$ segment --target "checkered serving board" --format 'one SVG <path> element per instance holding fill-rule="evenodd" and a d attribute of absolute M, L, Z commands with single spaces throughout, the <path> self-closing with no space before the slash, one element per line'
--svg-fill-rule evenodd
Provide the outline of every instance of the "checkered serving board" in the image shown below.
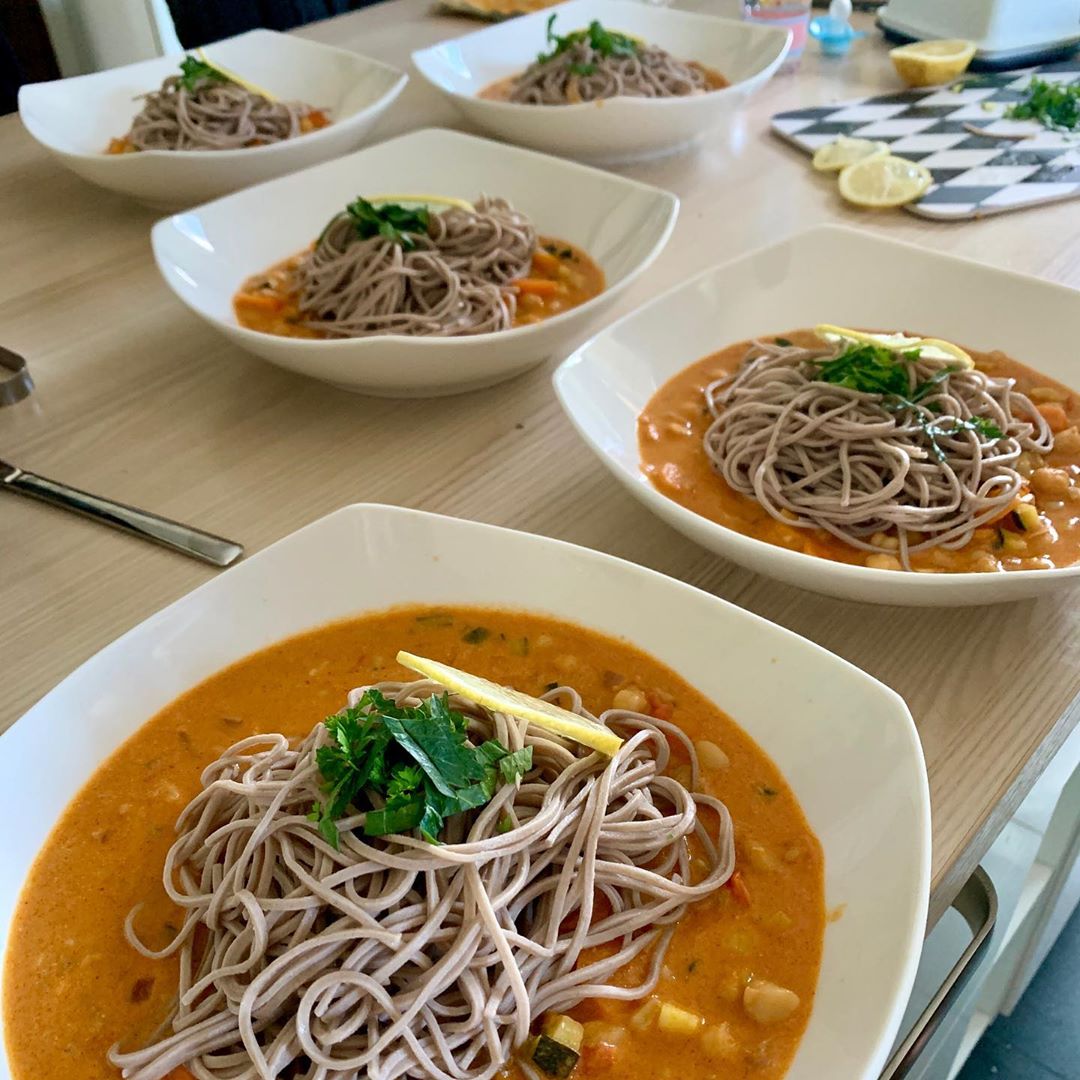
<path fill-rule="evenodd" d="M 1080 195 L 1080 135 L 1048 131 L 1036 122 L 1004 119 L 1004 109 L 1021 98 L 1033 73 L 1048 81 L 1080 82 L 1080 60 L 1074 59 L 1016 73 L 969 75 L 949 87 L 918 89 L 777 114 L 772 121 L 773 132 L 809 153 L 840 135 L 884 141 L 896 155 L 921 163 L 932 172 L 934 182 L 926 193 L 906 208 L 924 217 L 948 220 L 979 217 Z"/>

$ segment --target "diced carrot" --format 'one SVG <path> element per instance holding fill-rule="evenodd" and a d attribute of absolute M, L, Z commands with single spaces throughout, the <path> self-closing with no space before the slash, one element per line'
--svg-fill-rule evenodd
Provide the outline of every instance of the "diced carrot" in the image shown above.
<path fill-rule="evenodd" d="M 106 152 L 111 155 L 125 154 L 134 150 L 134 146 L 130 142 L 127 137 L 111 138 Z"/>
<path fill-rule="evenodd" d="M 674 700 L 671 695 L 656 688 L 651 688 L 646 691 L 648 706 L 648 714 L 657 719 L 668 721 L 672 719 L 674 712 Z"/>
<path fill-rule="evenodd" d="M 550 253 L 539 248 L 533 255 L 532 260 L 532 265 L 534 272 L 545 273 L 557 272 L 561 263 L 558 258 Z"/>
<path fill-rule="evenodd" d="M 1036 407 L 1045 419 L 1054 433 L 1063 431 L 1070 426 L 1070 421 L 1065 411 L 1059 403 L 1043 403 Z"/>
<path fill-rule="evenodd" d="M 1009 518 L 1018 505 L 1024 501 L 1018 496 L 999 514 L 986 522 L 987 526 L 992 525 Z"/>
<path fill-rule="evenodd" d="M 751 901 L 751 895 L 743 877 L 740 871 L 736 870 L 732 874 L 727 883 L 733 894 L 738 901 L 745 906 L 749 906 Z"/>
<path fill-rule="evenodd" d="M 607 1070 L 613 1067 L 616 1060 L 618 1048 L 611 1043 L 601 1042 L 583 1047 L 581 1055 L 582 1064 L 586 1069 Z"/>
<path fill-rule="evenodd" d="M 236 305 L 262 311 L 279 312 L 284 306 L 284 300 L 280 297 L 265 293 L 239 293 L 236 298 Z"/>
<path fill-rule="evenodd" d="M 320 129 L 329 125 L 330 121 L 324 111 L 315 109 L 310 112 L 301 119 L 300 125 L 302 132 L 308 132 Z"/>
<path fill-rule="evenodd" d="M 559 282 L 553 280 L 530 278 L 522 278 L 516 280 L 512 283 L 522 295 L 534 295 L 542 297 L 552 297 L 558 295 L 561 290 Z"/>

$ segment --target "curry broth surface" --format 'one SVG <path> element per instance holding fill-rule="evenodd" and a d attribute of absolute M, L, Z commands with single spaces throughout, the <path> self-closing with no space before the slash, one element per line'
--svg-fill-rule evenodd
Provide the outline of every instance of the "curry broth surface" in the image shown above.
<path fill-rule="evenodd" d="M 161 886 L 161 870 L 180 809 L 198 792 L 200 771 L 236 740 L 264 731 L 303 737 L 317 721 L 342 707 L 349 688 L 384 679 L 414 678 L 393 659 L 400 648 L 427 655 L 536 694 L 555 682 L 575 685 L 592 712 L 602 712 L 620 687 L 637 686 L 670 715 L 689 735 L 718 742 L 730 759 L 730 768 L 704 776 L 706 788 L 726 801 L 735 824 L 738 864 L 750 901 L 727 888 L 691 909 L 674 936 L 657 995 L 702 1014 L 710 1024 L 727 1020 L 738 1043 L 737 1056 L 720 1068 L 703 1056 L 697 1040 L 629 1029 L 614 1061 L 583 1057 L 573 1077 L 710 1078 L 715 1075 L 770 1080 L 783 1075 L 809 1017 L 819 968 L 824 929 L 823 860 L 819 844 L 775 765 L 737 725 L 671 670 L 624 642 L 557 620 L 501 610 L 408 608 L 328 625 L 262 650 L 212 676 L 158 713 L 107 759 L 69 806 L 35 862 L 16 909 L 4 973 L 5 1023 L 13 1080 L 118 1080 L 105 1055 L 114 1042 L 131 1048 L 149 1037 L 167 1013 L 177 980 L 178 962 L 143 959 L 124 941 L 123 918 L 136 903 L 145 903 L 135 925 L 150 946 L 164 946 L 179 917 Z M 761 1026 L 744 1015 L 738 996 L 752 974 L 798 992 L 802 1002 L 792 1017 L 775 1025 Z M 626 1020 L 640 1003 L 586 1002 L 577 1011 L 580 1019 Z M 750 842 L 773 854 L 776 865 L 762 870 L 744 856 Z"/>
<path fill-rule="evenodd" d="M 637 431 L 642 471 L 662 494 L 697 514 L 739 532 L 782 547 L 835 561 L 863 565 L 869 553 L 847 544 L 821 529 L 800 529 L 773 518 L 757 501 L 733 489 L 714 472 L 702 445 L 711 420 L 703 393 L 709 383 L 737 369 L 752 342 L 748 340 L 729 345 L 682 370 L 661 386 L 638 417 Z M 1024 537 L 1028 549 L 1021 557 L 999 549 L 995 527 L 979 528 L 969 545 L 956 551 L 933 549 L 911 555 L 912 568 L 926 572 L 1000 571 L 1071 566 L 1080 560 L 1080 435 L 1068 435 L 1040 464 L 1069 474 L 1071 494 L 1033 491 L 1036 506 L 1051 525 L 1045 532 Z M 1080 394 L 1000 352 L 980 352 L 966 348 L 977 368 L 994 377 L 1012 377 L 1023 394 L 1045 388 L 1062 400 L 1049 400 L 1044 407 L 1061 406 L 1067 427 L 1080 424 Z M 822 342 L 810 329 L 801 329 L 775 335 L 801 347 L 818 347 Z"/>

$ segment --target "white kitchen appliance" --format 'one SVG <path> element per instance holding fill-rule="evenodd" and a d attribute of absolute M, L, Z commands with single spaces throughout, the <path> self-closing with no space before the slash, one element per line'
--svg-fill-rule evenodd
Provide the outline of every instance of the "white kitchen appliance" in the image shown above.
<path fill-rule="evenodd" d="M 977 47 L 973 67 L 1008 68 L 1044 62 L 1068 56 L 1080 46 L 1080 0 L 890 0 L 878 12 L 878 23 L 887 36 L 903 41 L 962 38 L 974 41 Z"/>

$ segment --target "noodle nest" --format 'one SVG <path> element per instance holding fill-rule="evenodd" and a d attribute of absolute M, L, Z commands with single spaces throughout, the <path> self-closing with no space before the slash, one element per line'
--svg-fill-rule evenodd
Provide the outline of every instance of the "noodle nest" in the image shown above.
<path fill-rule="evenodd" d="M 895 359 L 906 367 L 907 397 L 867 392 L 820 380 L 821 364 L 840 357 L 851 342 L 814 349 L 756 341 L 737 371 L 706 386 L 706 404 L 713 419 L 704 436 L 704 449 L 715 471 L 735 490 L 756 500 L 772 517 L 798 529 L 820 528 L 857 549 L 897 555 L 904 569 L 911 570 L 910 554 L 936 547 L 959 549 L 970 542 L 976 528 L 996 520 L 1019 495 L 1027 482 L 1016 467 L 1022 451 L 1048 452 L 1054 440 L 1046 420 L 1027 397 L 1015 391 L 1013 379 L 993 378 L 975 369 L 956 370 L 950 361 L 896 354 Z"/>
<path fill-rule="evenodd" d="M 314 111 L 311 106 L 294 102 L 272 101 L 235 83 L 215 78 L 203 78 L 193 83 L 183 76 L 175 75 L 165 79 L 160 89 L 145 95 L 143 107 L 135 117 L 126 140 L 136 150 L 205 151 L 247 148 L 279 142 L 302 134 L 302 120 Z"/>
<path fill-rule="evenodd" d="M 472 742 L 495 738 L 511 751 L 532 746 L 532 767 L 517 784 L 503 784 L 486 806 L 449 818 L 441 845 L 428 843 L 414 834 L 372 838 L 363 835 L 363 813 L 340 821 L 340 850 L 327 843 L 307 813 L 322 794 L 315 751 L 330 739 L 323 724 L 296 747 L 281 735 L 254 736 L 232 746 L 202 774 L 202 791 L 181 814 L 164 873 L 165 889 L 186 914 L 178 935 L 163 952 L 142 945 L 129 916 L 128 939 L 146 956 L 180 955 L 180 988 L 175 1010 L 150 1046 L 109 1056 L 129 1080 L 159 1080 L 181 1063 L 199 1080 L 287 1077 L 308 1080 L 488 1080 L 527 1039 L 533 1020 L 546 1010 L 567 1010 L 587 997 L 637 999 L 655 987 L 674 926 L 690 904 L 715 893 L 732 873 L 734 857 L 730 817 L 720 801 L 687 789 L 668 775 L 671 743 L 680 744 L 690 758 L 694 788 L 699 784 L 694 744 L 672 723 L 613 709 L 599 718 L 625 737 L 612 759 L 451 695 L 450 706 L 465 715 Z M 442 688 L 420 681 L 376 686 L 401 705 L 416 704 Z M 612 987 L 610 976 L 640 954 L 648 956 L 638 985 Z M 578 693 L 564 686 L 545 695 L 586 716 Z"/>
<path fill-rule="evenodd" d="M 663 49 L 654 45 L 645 46 L 627 55 L 605 55 L 586 40 L 577 42 L 550 59 L 534 62 L 512 84 L 508 100 L 515 103 L 538 105 L 567 105 L 617 97 L 666 98 L 703 93 L 710 89 L 705 73 L 699 65 L 679 60 Z"/>
<path fill-rule="evenodd" d="M 474 210 L 454 208 L 430 216 L 427 234 L 410 234 L 410 247 L 379 234 L 362 239 L 348 213 L 338 214 L 296 270 L 296 284 L 304 325 L 335 338 L 396 334 L 419 336 L 455 336 L 494 332 L 511 328 L 516 310 L 516 296 L 509 282 L 527 273 L 537 245 L 537 232 L 527 217 L 501 198 L 481 197 Z"/>

